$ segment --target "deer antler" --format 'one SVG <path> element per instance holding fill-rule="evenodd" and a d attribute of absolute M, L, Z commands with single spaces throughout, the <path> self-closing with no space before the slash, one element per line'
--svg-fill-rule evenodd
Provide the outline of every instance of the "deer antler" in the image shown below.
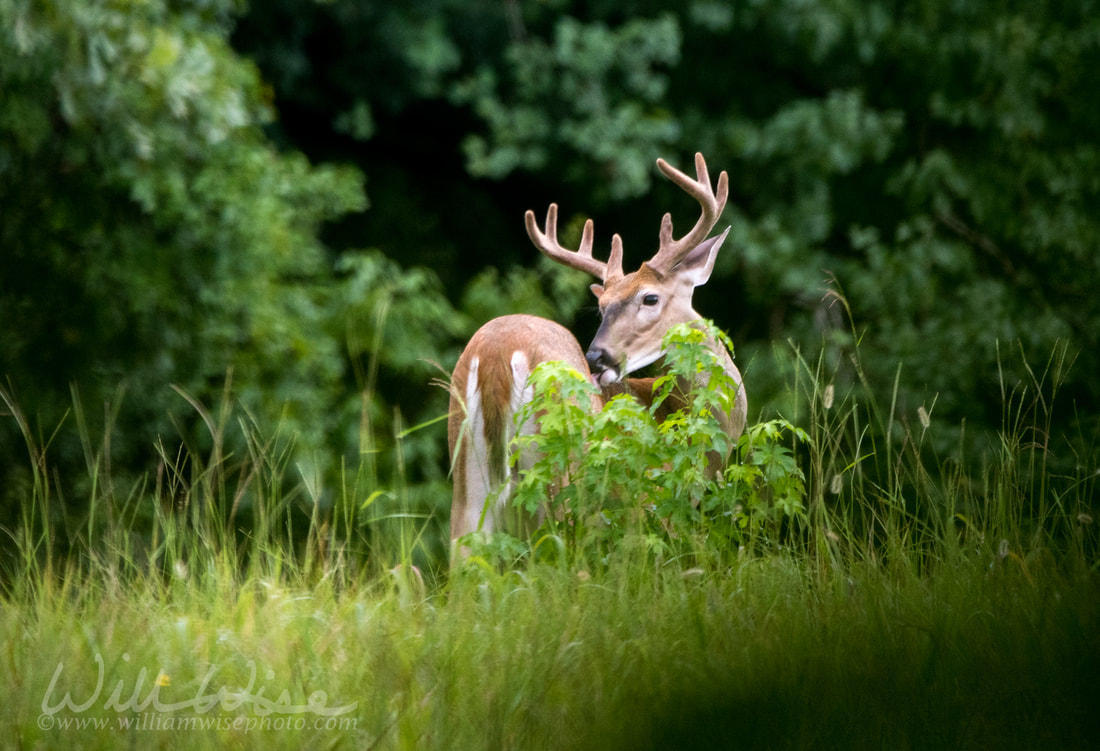
<path fill-rule="evenodd" d="M 533 243 L 547 256 L 564 265 L 589 273 L 605 283 L 610 279 L 622 276 L 622 239 L 617 233 L 613 236 L 611 253 L 607 262 L 599 261 L 593 258 L 594 223 L 590 218 L 585 223 L 579 248 L 575 251 L 568 250 L 559 244 L 557 237 L 557 221 L 558 207 L 556 203 L 551 203 L 548 209 L 545 226 L 545 233 L 539 229 L 534 212 L 529 209 L 525 214 L 525 222 L 528 234 Z"/>
<path fill-rule="evenodd" d="M 655 271 L 664 276 L 688 253 L 704 240 L 719 219 L 728 198 L 728 175 L 724 170 L 719 175 L 716 194 L 712 188 L 705 160 L 701 153 L 696 153 L 695 160 L 697 179 L 693 180 L 660 158 L 656 162 L 662 173 L 698 201 L 702 209 L 700 218 L 690 232 L 678 240 L 674 239 L 671 214 L 666 212 L 662 220 L 659 251 L 647 264 Z"/>

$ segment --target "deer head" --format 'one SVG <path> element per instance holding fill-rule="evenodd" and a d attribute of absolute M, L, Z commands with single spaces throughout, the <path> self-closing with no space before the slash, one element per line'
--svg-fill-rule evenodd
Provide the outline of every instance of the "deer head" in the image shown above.
<path fill-rule="evenodd" d="M 720 217 L 728 196 L 728 176 L 724 171 L 719 175 L 716 193 L 711 184 L 704 157 L 695 154 L 696 179 L 692 179 L 660 158 L 656 163 L 661 172 L 699 202 L 702 214 L 693 228 L 679 240 L 674 238 L 671 214 L 664 214 L 660 230 L 658 251 L 636 271 L 624 275 L 622 265 L 622 240 L 618 234 L 613 235 L 611 252 L 607 262 L 597 261 L 592 254 L 594 231 L 592 219 L 585 223 L 580 247 L 574 252 L 562 247 L 557 240 L 557 204 L 550 204 L 543 232 L 539 229 L 533 211 L 525 214 L 527 231 L 534 244 L 545 254 L 556 261 L 591 274 L 602 281 L 590 286 L 598 301 L 602 322 L 585 356 L 596 382 L 602 387 L 615 383 L 628 374 L 657 360 L 662 356 L 662 338 L 673 325 L 700 319 L 691 304 L 694 288 L 706 282 L 711 274 L 717 253 L 729 230 L 716 237 L 706 239 Z"/>

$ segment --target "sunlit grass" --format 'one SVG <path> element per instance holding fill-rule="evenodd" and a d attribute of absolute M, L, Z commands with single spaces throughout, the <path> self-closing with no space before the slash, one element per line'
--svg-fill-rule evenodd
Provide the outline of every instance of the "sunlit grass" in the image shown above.
<path fill-rule="evenodd" d="M 449 575 L 432 561 L 429 523 L 415 514 L 377 511 L 378 479 L 370 468 L 350 470 L 329 505 L 289 462 L 289 437 L 263 435 L 252 421 L 233 419 L 229 402 L 210 411 L 195 403 L 211 433 L 204 449 L 160 450 L 162 470 L 127 489 L 112 478 L 101 445 L 87 436 L 91 509 L 77 518 L 64 515 L 46 449 L 6 393 L 7 411 L 25 427 L 31 478 L 21 525 L 8 530 L 0 619 L 1 659 L 11 676 L 0 702 L 0 733 L 15 748 L 373 748 L 428 749 L 697 748 L 1091 748 L 1100 741 L 1092 715 L 1100 702 L 1100 605 L 1095 504 L 1095 456 L 1080 448 L 1075 475 L 1051 472 L 1052 445 L 1041 443 L 1058 360 L 1027 384 L 1006 388 L 1005 451 L 977 470 L 924 452 L 919 414 L 908 430 L 891 405 L 879 409 L 857 380 L 845 390 L 818 362 L 801 362 L 799 389 L 806 412 L 789 416 L 808 431 L 806 521 L 772 528 L 731 557 L 663 558 L 629 535 L 600 566 L 526 561 L 511 570 L 471 565 Z"/>

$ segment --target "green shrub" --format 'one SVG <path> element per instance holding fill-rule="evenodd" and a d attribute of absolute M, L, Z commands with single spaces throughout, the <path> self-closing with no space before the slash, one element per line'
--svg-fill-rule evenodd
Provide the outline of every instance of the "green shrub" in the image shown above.
<path fill-rule="evenodd" d="M 538 433 L 517 438 L 511 458 L 513 466 L 522 453 L 538 456 L 531 468 L 523 473 L 510 502 L 532 513 L 545 506 L 550 511 L 529 545 L 501 532 L 474 542 L 478 555 L 504 562 L 549 548 L 590 564 L 603 561 L 619 547 L 640 544 L 658 556 L 728 556 L 750 542 L 775 542 L 785 521 L 805 519 L 805 482 L 794 453 L 795 441 L 808 442 L 807 433 L 779 418 L 750 427 L 735 443 L 724 431 L 716 415 L 730 410 L 738 387 L 706 345 L 708 335 L 729 341 L 709 323 L 705 327 L 685 325 L 675 327 L 665 336 L 665 372 L 655 381 L 653 404 L 648 407 L 630 395 L 615 396 L 595 415 L 585 408 L 596 388 L 583 374 L 560 362 L 542 363 L 529 377 L 534 396 L 515 417 L 518 425 L 537 415 Z M 695 384 L 682 397 L 686 405 L 659 421 L 656 415 L 677 390 L 679 383 Z"/>

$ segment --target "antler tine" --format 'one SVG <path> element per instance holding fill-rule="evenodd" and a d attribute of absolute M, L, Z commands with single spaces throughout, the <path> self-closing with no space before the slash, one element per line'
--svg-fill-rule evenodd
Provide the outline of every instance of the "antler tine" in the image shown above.
<path fill-rule="evenodd" d="M 724 170 L 719 175 L 716 194 L 712 188 L 705 160 L 701 153 L 695 153 L 695 163 L 697 176 L 694 180 L 662 159 L 657 159 L 657 166 L 664 175 L 697 200 L 701 207 L 701 216 L 691 231 L 679 240 L 674 239 L 671 214 L 666 212 L 662 220 L 659 251 L 647 264 L 657 272 L 666 273 L 689 252 L 705 239 L 720 217 L 728 198 L 728 175 Z"/>
<path fill-rule="evenodd" d="M 622 263 L 623 257 L 623 245 L 621 236 L 616 232 L 612 238 L 612 247 L 607 264 L 607 268 L 603 280 L 606 284 L 624 276 Z"/>
<path fill-rule="evenodd" d="M 534 212 L 529 209 L 525 214 L 525 223 L 529 237 L 538 249 L 553 260 L 565 265 L 588 273 L 603 281 L 607 281 L 609 274 L 614 277 L 617 268 L 617 273 L 621 276 L 621 239 L 613 243 L 612 254 L 608 264 L 593 258 L 594 224 L 590 218 L 585 222 L 580 247 L 574 252 L 560 245 L 557 238 L 557 223 L 558 207 L 556 203 L 551 203 L 548 209 L 544 232 L 539 229 Z M 616 255 L 616 244 L 619 250 Z"/>

